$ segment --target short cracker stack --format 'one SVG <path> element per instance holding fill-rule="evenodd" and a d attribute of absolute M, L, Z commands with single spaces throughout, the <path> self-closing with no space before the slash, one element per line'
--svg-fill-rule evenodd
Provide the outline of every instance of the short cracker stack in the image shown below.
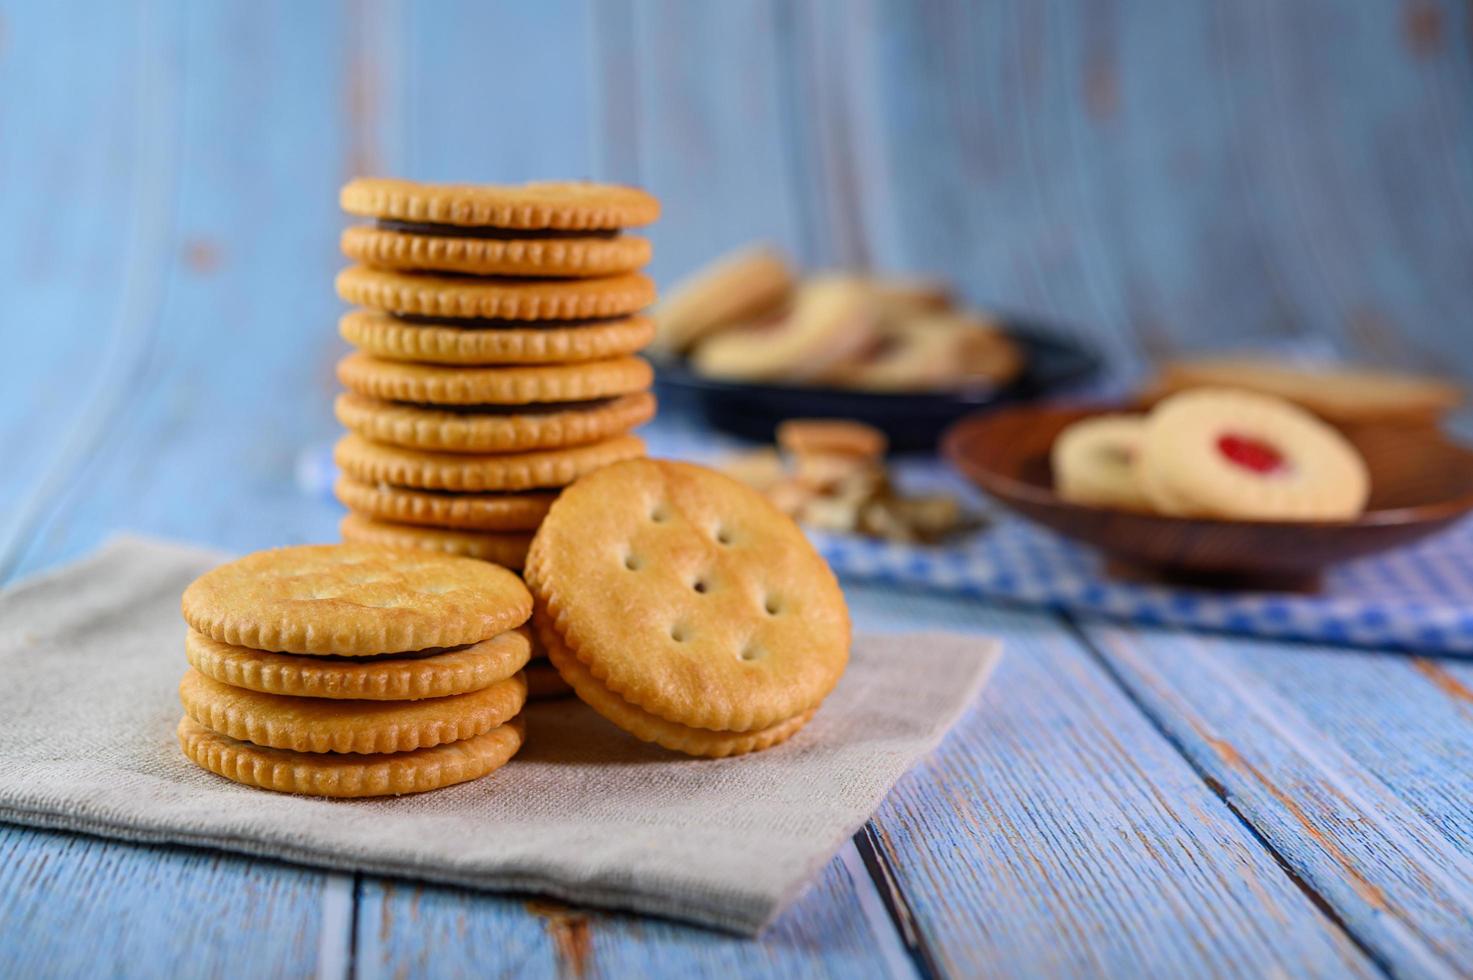
<path fill-rule="evenodd" d="M 810 719 L 842 675 L 848 659 L 851 621 L 835 576 L 793 522 L 755 490 L 702 466 L 666 461 L 632 459 L 603 468 L 566 490 L 552 507 L 533 544 L 524 575 L 536 601 L 534 620 L 539 638 L 561 675 L 592 709 L 635 736 L 690 755 L 722 757 L 768 748 L 791 737 Z"/>
<path fill-rule="evenodd" d="M 186 712 L 177 729 L 181 748 L 195 764 L 235 781 L 271 790 L 334 797 L 366 797 L 421 792 L 478 778 L 498 768 L 520 749 L 525 734 L 518 715 L 527 698 L 531 597 L 516 575 L 494 565 L 449 555 L 348 544 L 301 546 L 259 552 L 211 570 L 188 586 L 181 609 L 190 627 L 185 649 L 191 666 L 178 688 Z"/>
<path fill-rule="evenodd" d="M 336 416 L 350 432 L 336 447 L 338 497 L 350 510 L 340 529 L 345 540 L 430 549 L 522 568 L 533 533 L 561 487 L 607 463 L 645 455 L 644 444 L 629 432 L 655 415 L 651 368 L 635 354 L 653 340 L 654 324 L 639 312 L 655 300 L 654 283 L 638 272 L 651 258 L 649 240 L 621 232 L 656 220 L 659 201 L 638 189 L 583 183 L 537 183 L 516 187 L 418 184 L 401 180 L 359 178 L 344 186 L 339 199 L 345 211 L 374 221 L 345 231 L 340 245 L 354 264 L 336 279 L 339 296 L 361 307 L 340 320 L 340 334 L 359 350 L 341 361 L 337 374 L 347 390 L 336 402 Z M 568 692 L 545 661 L 529 674 L 535 697 Z"/>

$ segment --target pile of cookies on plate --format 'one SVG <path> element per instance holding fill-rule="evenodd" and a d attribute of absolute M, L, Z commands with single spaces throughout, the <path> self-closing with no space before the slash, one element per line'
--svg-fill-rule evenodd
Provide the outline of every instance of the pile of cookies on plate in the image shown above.
<path fill-rule="evenodd" d="M 637 354 L 655 336 L 652 321 L 638 312 L 656 299 L 653 283 L 638 271 L 651 257 L 649 240 L 622 230 L 648 224 L 659 215 L 658 199 L 636 188 L 580 183 L 537 183 L 520 186 L 439 185 L 360 177 L 341 189 L 343 210 L 373 221 L 346 230 L 341 249 L 356 263 L 337 276 L 340 297 L 361 307 L 340 320 L 340 334 L 357 349 L 337 366 L 345 391 L 336 402 L 336 416 L 350 432 L 336 447 L 337 495 L 350 510 L 341 528 L 345 540 L 438 550 L 521 568 L 534 531 L 560 488 L 603 464 L 644 455 L 645 446 L 631 431 L 653 417 L 652 370 Z"/>
<path fill-rule="evenodd" d="M 1150 412 L 1098 415 L 1070 425 L 1056 437 L 1050 454 L 1055 486 L 1061 497 L 1077 503 L 1188 517 L 1236 520 L 1293 521 L 1350 520 L 1364 511 L 1373 486 L 1366 461 L 1347 434 L 1375 432 L 1378 439 L 1400 440 L 1433 431 L 1464 396 L 1459 387 L 1434 378 L 1338 365 L 1301 365 L 1250 355 L 1217 355 L 1165 362 L 1146 385 L 1138 399 Z"/>
<path fill-rule="evenodd" d="M 1170 516 L 1230 520 L 1309 521 L 1349 520 L 1362 513 L 1370 493 L 1370 473 L 1357 447 L 1333 426 L 1284 398 L 1239 388 L 1193 387 L 1162 397 L 1148 413 L 1095 415 L 1072 424 L 1059 433 L 1052 446 L 1051 462 L 1056 490 L 1062 499 L 1082 504 L 1152 512 Z"/>
<path fill-rule="evenodd" d="M 994 318 L 981 311 L 959 308 L 946 284 L 931 281 L 850 274 L 824 274 L 802 279 L 775 250 L 756 245 L 725 256 L 672 288 L 655 313 L 658 332 L 656 346 L 668 354 L 688 357 L 692 369 L 710 377 L 746 382 L 793 383 L 885 393 L 950 391 L 1003 386 L 1018 376 L 1024 365 L 1022 352 Z"/>
<path fill-rule="evenodd" d="M 523 669 L 530 656 L 531 597 L 518 576 L 493 564 L 452 556 L 348 544 L 291 547 L 259 552 L 211 570 L 192 583 L 182 595 L 189 669 L 178 687 L 185 714 L 176 733 L 186 756 L 205 769 L 259 788 L 323 796 L 356 797 L 419 792 L 473 779 L 497 769 L 516 753 L 525 739 L 520 714 L 528 693 Z"/>

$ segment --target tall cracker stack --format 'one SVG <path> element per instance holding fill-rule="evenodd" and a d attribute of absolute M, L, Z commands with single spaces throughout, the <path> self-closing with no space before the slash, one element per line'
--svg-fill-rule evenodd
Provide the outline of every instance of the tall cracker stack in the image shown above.
<path fill-rule="evenodd" d="M 346 229 L 340 244 L 353 264 L 335 280 L 339 297 L 360 307 L 340 320 L 340 334 L 358 349 L 340 361 L 336 417 L 350 432 L 336 445 L 337 497 L 350 509 L 341 526 L 343 540 L 450 552 L 521 569 L 533 534 L 561 488 L 602 465 L 645 455 L 644 443 L 630 432 L 655 416 L 652 368 L 636 354 L 654 338 L 654 324 L 639 312 L 655 300 L 654 283 L 638 271 L 650 260 L 650 242 L 622 230 L 647 225 L 660 215 L 657 198 L 633 188 L 583 183 L 536 183 L 519 186 L 431 185 L 364 177 L 349 182 L 339 194 L 343 210 L 374 222 Z M 534 696 L 542 678 L 529 670 Z M 548 688 L 562 689 L 549 669 Z"/>

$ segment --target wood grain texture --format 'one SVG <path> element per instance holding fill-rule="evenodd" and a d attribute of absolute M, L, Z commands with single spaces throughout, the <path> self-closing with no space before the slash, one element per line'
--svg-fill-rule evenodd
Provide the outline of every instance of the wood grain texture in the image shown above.
<path fill-rule="evenodd" d="M 1312 646 L 1291 647 L 1251 641 L 1090 624 L 1085 629 L 1113 670 L 1213 785 L 1289 866 L 1393 972 L 1408 975 L 1462 974 L 1473 959 L 1473 809 L 1473 665 Z"/>
<path fill-rule="evenodd" d="M 124 303 L 137 305 L 129 320 L 145 333 L 124 374 L 109 378 L 95 396 L 102 408 L 81 418 L 70 436 L 88 449 L 71 458 L 59 485 L 35 500 L 39 517 L 15 547 L 19 572 L 77 556 L 114 529 L 125 528 L 196 538 L 243 550 L 282 542 L 332 538 L 333 505 L 299 498 L 293 487 L 294 460 L 301 447 L 332 434 L 330 361 L 342 345 L 331 329 L 339 306 L 328 285 L 338 265 L 336 189 L 345 170 L 346 125 L 338 123 L 345 65 L 314 40 L 343 28 L 337 9 L 320 5 L 292 14 L 297 31 L 277 33 L 242 8 L 188 5 L 187 12 L 167 21 L 178 28 L 172 103 L 149 110 L 174 113 L 176 163 L 162 208 L 169 216 L 159 236 L 138 241 L 154 284 Z M 86 332 L 90 324 L 63 324 L 62 329 Z"/>
<path fill-rule="evenodd" d="M 1373 975 L 1375 970 L 1346 935 L 1318 909 L 1083 649 L 1052 617 L 875 588 L 849 587 L 859 629 L 885 629 L 916 621 L 998 635 L 1007 653 L 975 711 L 963 720 L 932 757 L 903 778 L 872 820 L 881 853 L 915 919 L 924 949 L 943 971 L 955 976 L 1044 974 L 1140 976 Z"/>
<path fill-rule="evenodd" d="M 856 264 L 952 277 L 970 299 L 1051 316 L 1126 367 L 1183 347 L 1313 337 L 1379 362 L 1473 377 L 1465 282 L 1473 260 L 1473 26 L 1468 5 L 1421 0 L 1384 4 L 1000 0 L 994 3 L 807 0 L 695 5 L 664 0 L 206 5 L 150 0 L 86 12 L 38 2 L 0 7 L 0 289 L 0 453 L 0 581 L 77 556 L 118 528 L 152 531 L 240 550 L 336 536 L 337 505 L 294 488 L 298 451 L 331 439 L 339 182 L 360 171 L 471 181 L 578 175 L 643 183 L 666 199 L 653 270 L 662 284 L 749 238 L 771 239 L 810 267 Z M 1383 965 L 1406 974 L 1445 972 L 1473 960 L 1469 871 L 1473 677 L 1464 665 L 1121 630 L 1093 635 L 1110 672 L 1051 618 L 865 587 L 852 594 L 861 627 L 998 630 L 1013 647 L 985 702 L 929 764 L 901 784 L 867 835 L 884 889 L 924 963 L 949 972 L 1364 973 L 1369 962 L 1301 889 L 1310 890 Z M 356 905 L 344 879 L 269 864 L 0 828 L 0 972 L 210 972 L 343 974 Z M 511 900 L 364 880 L 356 904 L 360 972 L 477 972 L 908 973 L 876 894 L 848 851 L 770 934 L 752 945 L 662 923 L 531 911 Z"/>
<path fill-rule="evenodd" d="M 323 891 L 329 875 L 204 851 L 124 844 L 65 834 L 0 826 L 0 975 L 11 977 L 306 976 L 318 965 Z"/>
<path fill-rule="evenodd" d="M 360 895 L 356 965 L 359 977 L 416 975 L 427 972 L 450 976 L 483 974 L 493 963 L 495 972 L 522 977 L 638 977 L 673 975 L 690 977 L 775 976 L 909 977 L 916 974 L 851 846 L 821 874 L 805 894 L 757 940 L 745 940 L 660 920 L 578 910 L 547 901 L 489 897 L 459 890 L 380 880 L 366 881 Z"/>
<path fill-rule="evenodd" d="M 7 138 L 0 142 L 0 167 L 6 190 L 0 197 L 0 220 L 10 232 L 0 238 L 0 282 L 5 286 L 6 308 L 0 319 L 5 356 L 0 358 L 0 384 L 8 408 L 0 414 L 0 449 L 8 463 L 0 472 L 0 580 L 13 569 L 21 546 L 44 517 L 44 503 L 63 490 L 71 473 L 95 447 L 98 425 L 122 403 L 128 381 L 147 348 L 150 315 L 162 271 L 161 253 L 171 218 L 168 196 L 175 171 L 177 93 L 167 56 L 179 40 L 177 27 L 117 5 L 79 27 L 50 5 L 26 5 L 7 12 L 5 46 L 0 55 L 0 115 Z"/>

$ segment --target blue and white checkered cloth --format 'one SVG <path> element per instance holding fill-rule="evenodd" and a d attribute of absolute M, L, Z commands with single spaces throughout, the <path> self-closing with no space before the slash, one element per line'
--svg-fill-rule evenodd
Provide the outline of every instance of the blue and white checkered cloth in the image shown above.
<path fill-rule="evenodd" d="M 907 492 L 946 491 L 957 495 L 990 518 L 991 527 L 952 544 L 929 547 L 897 544 L 853 536 L 809 532 L 840 578 L 892 584 L 1112 618 L 1144 625 L 1163 625 L 1255 636 L 1432 653 L 1473 654 L 1473 519 L 1417 545 L 1330 569 L 1319 593 L 1224 592 L 1132 582 L 1108 576 L 1101 554 L 1017 517 L 988 501 L 940 461 L 920 459 L 896 463 L 893 476 Z M 652 454 L 709 461 L 725 450 L 709 433 L 690 430 L 663 418 L 648 436 Z"/>
<path fill-rule="evenodd" d="M 993 521 L 989 528 L 953 544 L 927 548 L 817 532 L 810 536 L 841 578 L 886 583 L 1106 617 L 1147 625 L 1163 625 L 1255 636 L 1442 654 L 1473 654 L 1473 519 L 1419 545 L 1332 568 L 1318 594 L 1223 592 L 1130 582 L 1108 576 L 1100 555 L 992 506 L 939 461 L 900 462 L 895 474 L 901 487 L 910 492 L 941 490 L 958 494 Z M 664 417 L 643 432 L 655 456 L 711 461 L 736 444 Z M 303 454 L 298 479 L 309 492 L 327 494 L 331 484 L 332 464 L 327 446 Z"/>

